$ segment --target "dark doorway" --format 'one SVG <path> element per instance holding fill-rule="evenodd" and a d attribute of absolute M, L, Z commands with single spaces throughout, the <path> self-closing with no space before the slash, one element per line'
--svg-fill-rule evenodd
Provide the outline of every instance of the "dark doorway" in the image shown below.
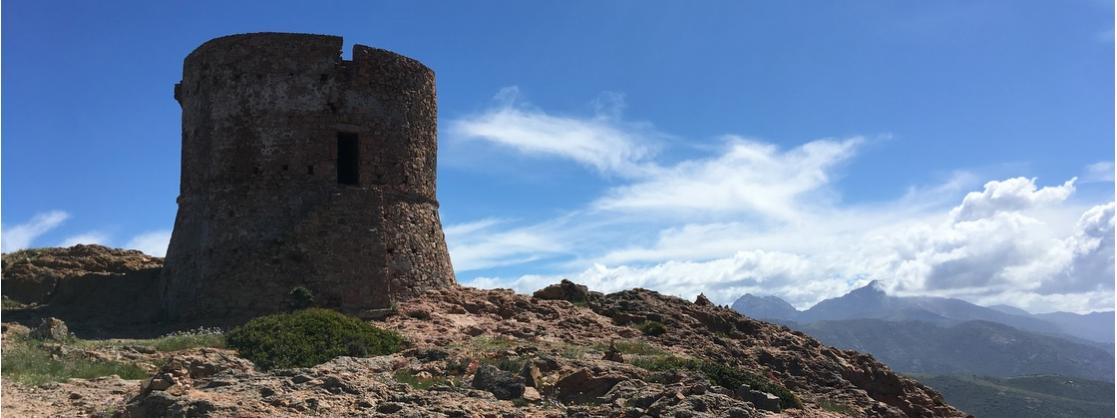
<path fill-rule="evenodd" d="M 359 184 L 359 144 L 357 134 L 339 132 L 337 136 L 337 180 L 339 184 L 355 185 Z"/>

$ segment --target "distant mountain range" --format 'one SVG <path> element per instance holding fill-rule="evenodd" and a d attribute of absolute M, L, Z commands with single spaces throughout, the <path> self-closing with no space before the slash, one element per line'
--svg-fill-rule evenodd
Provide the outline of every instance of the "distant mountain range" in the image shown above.
<path fill-rule="evenodd" d="M 778 297 L 745 295 L 732 304 L 734 309 L 748 316 L 783 324 L 806 333 L 831 346 L 868 352 L 897 371 L 909 373 L 944 374 L 976 374 L 1000 377 L 1009 377 L 1032 374 L 1057 374 L 1112 382 L 1114 370 L 1113 340 L 1114 312 L 1104 312 L 1082 315 L 1062 312 L 1036 315 L 1008 306 L 984 307 L 957 299 L 936 297 L 901 297 L 889 295 L 875 282 L 840 297 L 825 300 L 802 312 Z"/>
<path fill-rule="evenodd" d="M 756 296 L 747 294 L 739 298 L 732 306 L 737 311 L 753 318 L 800 323 L 854 319 L 878 319 L 892 321 L 922 321 L 944 326 L 972 320 L 995 322 L 1026 331 L 1085 340 L 1110 346 L 1114 344 L 1114 311 L 1098 312 L 1084 315 L 1062 312 L 1043 314 L 1032 314 L 1017 308 L 1002 305 L 985 307 L 957 299 L 937 297 L 903 297 L 887 295 L 881 288 L 878 282 L 874 281 L 843 296 L 824 300 L 804 311 L 798 311 L 790 304 L 775 296 Z"/>

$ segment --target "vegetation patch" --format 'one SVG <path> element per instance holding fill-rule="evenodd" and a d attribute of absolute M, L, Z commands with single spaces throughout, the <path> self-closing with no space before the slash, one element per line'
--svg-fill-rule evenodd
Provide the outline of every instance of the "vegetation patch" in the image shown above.
<path fill-rule="evenodd" d="M 399 370 L 392 375 L 396 381 L 407 384 L 413 388 L 423 390 L 427 390 L 432 387 L 441 385 L 454 387 L 455 386 L 462 386 L 461 382 L 457 377 L 442 376 L 421 377 L 407 370 Z"/>
<path fill-rule="evenodd" d="M 609 343 L 601 342 L 594 344 L 594 349 L 604 352 L 610 350 L 610 344 L 619 352 L 623 354 L 636 355 L 662 355 L 668 352 L 659 347 L 648 342 L 636 339 L 628 340 L 620 339 L 610 341 Z"/>
<path fill-rule="evenodd" d="M 700 359 L 687 358 L 671 355 L 635 357 L 630 364 L 652 371 L 666 371 L 682 369 L 690 370 L 701 373 L 713 384 L 734 390 L 743 385 L 748 385 L 749 388 L 773 394 L 780 398 L 781 408 L 802 408 L 802 403 L 791 391 L 761 375 L 739 368 L 717 362 L 708 361 Z"/>
<path fill-rule="evenodd" d="M 2 375 L 6 379 L 29 385 L 41 385 L 54 382 L 63 382 L 72 378 L 88 379 L 113 375 L 117 375 L 124 379 L 143 379 L 149 376 L 144 369 L 134 364 L 112 361 L 95 360 L 75 354 L 60 353 L 61 344 L 48 345 L 41 341 L 19 337 L 8 337 L 12 339 L 3 350 L 2 363 Z"/>
<path fill-rule="evenodd" d="M 123 339 L 101 340 L 74 340 L 73 342 L 76 346 L 90 348 L 137 346 L 147 347 L 160 352 L 169 352 L 201 347 L 220 348 L 226 348 L 225 334 L 218 328 L 199 328 L 191 330 L 178 331 L 153 339 Z"/>
<path fill-rule="evenodd" d="M 374 327 L 357 318 L 326 309 L 312 308 L 291 313 L 268 315 L 254 319 L 230 332 L 226 339 L 229 347 L 236 349 L 241 356 L 251 361 L 262 369 L 311 367 L 341 356 L 355 356 L 360 357 L 390 354 L 400 351 L 406 343 L 399 334 Z"/>
<path fill-rule="evenodd" d="M 826 400 L 819 403 L 818 405 L 824 410 L 840 414 L 849 417 L 861 417 L 865 416 L 853 407 L 849 405 Z"/>
<path fill-rule="evenodd" d="M 290 309 L 296 310 L 305 309 L 313 307 L 315 303 L 314 295 L 310 290 L 302 286 L 294 287 L 288 294 Z"/>
<path fill-rule="evenodd" d="M 645 321 L 636 326 L 644 335 L 651 336 L 658 336 L 666 333 L 667 329 L 665 325 L 657 321 Z"/>

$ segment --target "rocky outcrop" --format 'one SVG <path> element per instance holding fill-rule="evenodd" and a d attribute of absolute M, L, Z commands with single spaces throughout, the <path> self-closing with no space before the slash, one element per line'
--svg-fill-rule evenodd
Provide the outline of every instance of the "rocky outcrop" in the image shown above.
<path fill-rule="evenodd" d="M 596 292 L 590 292 L 587 286 L 576 284 L 564 278 L 560 283 L 548 286 L 533 293 L 533 297 L 540 299 L 551 300 L 565 300 L 574 303 L 583 303 L 587 302 L 591 299 L 602 295 Z"/>
<path fill-rule="evenodd" d="M 49 304 L 53 302 L 72 304 L 82 292 L 94 288 L 88 281 L 98 281 L 98 286 L 104 282 L 121 281 L 125 277 L 138 273 L 161 269 L 163 263 L 161 258 L 149 256 L 139 251 L 107 248 L 99 245 L 79 245 L 66 248 L 48 248 L 22 250 L 2 255 L 2 296 L 27 304 Z M 141 279 L 154 278 L 150 275 Z"/>
<path fill-rule="evenodd" d="M 64 321 L 53 317 L 44 318 L 36 328 L 30 331 L 29 336 L 34 339 L 60 341 L 65 340 L 70 337 L 70 332 Z"/>
<path fill-rule="evenodd" d="M 77 245 L 69 248 L 50 248 L 23 250 L 2 255 L 2 290 L 4 298 L 27 304 L 25 309 L 5 312 L 6 321 L 19 321 L 34 327 L 42 318 L 55 317 L 65 320 L 75 334 L 86 337 L 125 336 L 117 333 L 121 328 L 140 332 L 129 336 L 156 335 L 169 330 L 137 329 L 136 324 L 149 324 L 157 318 L 159 306 L 158 291 L 162 258 L 149 256 L 139 251 L 107 248 L 99 245 Z"/>

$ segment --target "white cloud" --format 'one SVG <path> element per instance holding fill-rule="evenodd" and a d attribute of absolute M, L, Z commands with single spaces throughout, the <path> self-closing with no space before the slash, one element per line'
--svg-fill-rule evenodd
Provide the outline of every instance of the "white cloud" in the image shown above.
<path fill-rule="evenodd" d="M 1115 167 L 1113 161 L 1103 161 L 1087 165 L 1083 180 L 1085 182 L 1114 182 Z"/>
<path fill-rule="evenodd" d="M 48 212 L 37 214 L 28 222 L 9 227 L 5 226 L 0 234 L 1 243 L 0 248 L 6 253 L 30 247 L 36 238 L 57 227 L 69 218 L 69 213 L 56 210 Z"/>
<path fill-rule="evenodd" d="M 648 127 L 621 121 L 618 116 L 623 106 L 623 98 L 616 95 L 606 95 L 595 104 L 599 114 L 591 118 L 583 118 L 551 115 L 519 102 L 517 87 L 509 87 L 498 93 L 497 97 L 502 103 L 477 115 L 452 121 L 450 125 L 450 133 L 454 138 L 480 140 L 511 148 L 524 154 L 560 157 L 572 160 L 595 169 L 600 172 L 627 176 L 638 175 L 652 169 L 645 162 L 655 151 L 653 144 L 657 143 L 659 134 Z"/>
<path fill-rule="evenodd" d="M 456 271 L 461 272 L 530 262 L 567 251 L 566 242 L 559 238 L 549 223 L 524 227 L 498 229 L 494 227 L 504 222 L 492 219 L 486 219 L 480 221 L 446 226 L 445 232 L 451 258 Z"/>
<path fill-rule="evenodd" d="M 977 174 L 957 171 L 936 185 L 912 187 L 895 199 L 856 204 L 842 204 L 836 182 L 839 168 L 854 157 L 865 141 L 860 137 L 814 140 L 791 148 L 727 134 L 722 147 L 705 156 L 668 162 L 640 146 L 649 131 L 634 130 L 619 118 L 624 103 L 618 95 L 604 96 L 594 104 L 599 111 L 591 118 L 557 116 L 515 103 L 515 89 L 503 92 L 506 103 L 479 116 L 454 122 L 457 135 L 508 146 L 526 154 L 558 156 L 622 178 L 584 206 L 561 217 L 525 225 L 490 218 L 446 228 L 456 270 L 481 272 L 480 277 L 461 276 L 464 284 L 486 287 L 510 287 L 526 293 L 566 277 L 606 292 L 641 286 L 689 298 L 701 292 L 719 303 L 728 303 L 743 293 L 775 294 L 802 308 L 878 278 L 891 293 L 957 297 L 979 303 L 1006 303 L 1033 311 L 1111 309 L 1113 301 L 1113 202 L 1092 207 L 1071 199 L 1078 179 L 1040 187 L 1034 178 L 1017 177 L 979 183 Z M 496 278 L 484 269 L 540 260 L 532 266 L 545 273 Z M 1112 181 L 1112 162 L 1090 165 L 1082 181 Z"/>
<path fill-rule="evenodd" d="M 90 231 L 81 234 L 67 237 L 58 245 L 62 247 L 68 247 L 80 244 L 93 244 L 106 245 L 109 241 L 109 236 L 105 233 L 98 231 Z"/>
<path fill-rule="evenodd" d="M 155 230 L 140 234 L 132 238 L 125 246 L 125 248 L 136 249 L 153 256 L 164 257 L 171 237 L 171 230 Z"/>
<path fill-rule="evenodd" d="M 999 181 L 991 181 L 986 183 L 983 192 L 969 192 L 963 200 L 962 204 L 952 211 L 952 216 L 959 221 L 971 220 L 989 216 L 1000 211 L 1010 211 L 1027 209 L 1032 207 L 1062 202 L 1075 190 L 1074 184 L 1077 179 L 1073 178 L 1058 186 L 1048 186 L 1038 190 L 1034 179 L 1018 177 Z"/>
<path fill-rule="evenodd" d="M 803 196 L 824 186 L 832 179 L 831 171 L 836 165 L 852 156 L 862 139 L 854 138 L 843 140 L 816 140 L 784 152 L 773 145 L 729 135 L 727 150 L 711 159 L 685 161 L 671 168 L 661 170 L 632 184 L 612 189 L 594 205 L 601 209 L 644 213 L 648 212 L 746 214 L 754 214 L 782 221 L 798 220 L 805 203 L 800 200 Z"/>

